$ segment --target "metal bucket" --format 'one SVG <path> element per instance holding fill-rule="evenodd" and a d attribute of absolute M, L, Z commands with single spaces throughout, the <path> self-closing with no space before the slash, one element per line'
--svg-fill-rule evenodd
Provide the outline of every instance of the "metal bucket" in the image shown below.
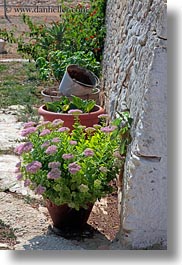
<path fill-rule="evenodd" d="M 96 87 L 98 83 L 98 79 L 96 75 L 90 71 L 86 69 L 79 66 L 80 65 L 74 65 L 74 64 L 68 66 L 60 84 L 59 89 L 59 90 L 62 95 L 69 96 L 73 95 L 77 96 L 88 95 L 92 93 L 94 87 L 95 88 Z"/>

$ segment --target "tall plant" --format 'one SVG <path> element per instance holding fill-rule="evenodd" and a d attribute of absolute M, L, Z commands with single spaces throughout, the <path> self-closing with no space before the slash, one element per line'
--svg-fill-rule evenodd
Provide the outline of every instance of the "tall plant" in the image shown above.
<path fill-rule="evenodd" d="M 85 6 L 83 4 L 79 4 L 79 9 L 75 8 L 75 10 L 71 12 L 65 12 L 62 17 L 64 22 L 65 28 L 65 33 L 64 35 L 66 39 L 66 45 L 70 47 L 71 51 L 83 50 L 86 52 L 92 51 L 94 54 L 97 61 L 101 61 L 102 57 L 102 51 L 104 42 L 105 32 L 105 16 L 106 0 L 91 0 L 89 7 L 87 4 L 87 12 L 80 12 L 80 8 L 85 10 Z"/>

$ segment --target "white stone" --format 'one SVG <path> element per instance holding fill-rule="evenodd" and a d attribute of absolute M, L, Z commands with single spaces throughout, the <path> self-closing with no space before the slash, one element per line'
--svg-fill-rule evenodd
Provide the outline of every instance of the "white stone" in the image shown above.
<path fill-rule="evenodd" d="M 132 136 L 132 142 L 128 151 L 125 165 L 124 186 L 122 194 L 119 194 L 120 202 L 122 202 L 121 215 L 121 226 L 120 241 L 125 248 L 144 248 L 158 244 L 166 247 L 167 237 L 167 132 L 167 66 L 166 35 L 167 33 L 166 16 L 166 1 L 162 0 L 144 1 L 130 0 L 128 1 L 123 1 L 119 9 L 112 5 L 112 1 L 108 1 L 107 8 L 109 11 L 112 6 L 112 14 L 114 14 L 116 23 L 113 23 L 112 17 L 107 11 L 107 20 L 110 24 L 106 40 L 103 67 L 104 80 L 106 92 L 108 96 L 106 109 L 110 111 L 111 116 L 115 117 L 116 111 L 121 111 L 124 105 L 130 109 L 130 113 L 133 120 L 133 124 L 131 132 Z M 115 32 L 114 37 L 117 42 L 114 41 L 111 29 Z M 116 17 L 120 17 L 123 23 L 119 22 Z M 116 61 L 116 55 L 119 55 Z M 125 32 L 126 36 L 122 37 Z M 118 27 L 122 24 L 122 28 Z"/>
<path fill-rule="evenodd" d="M 161 48 L 156 48 L 149 76 L 149 80 L 148 87 L 146 87 L 146 94 L 143 102 L 144 106 L 135 133 L 135 138 L 131 147 L 131 155 L 128 155 L 128 160 L 126 164 L 126 171 L 123 196 L 123 225 L 122 227 L 123 231 L 130 231 L 127 234 L 127 238 L 122 239 L 123 244 L 131 244 L 133 248 L 140 248 L 160 242 L 167 241 L 167 115 L 167 96 L 166 98 L 167 88 L 166 84 L 167 76 L 167 53 L 165 49 Z"/>
<path fill-rule="evenodd" d="M 0 39 L 0 54 L 5 52 L 5 44 L 6 44 L 4 40 L 2 39 Z"/>

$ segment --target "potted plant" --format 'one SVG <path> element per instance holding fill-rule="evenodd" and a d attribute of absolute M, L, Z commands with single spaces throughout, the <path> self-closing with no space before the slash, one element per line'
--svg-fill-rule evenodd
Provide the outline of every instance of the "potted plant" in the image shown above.
<path fill-rule="evenodd" d="M 61 96 L 60 101 L 48 102 L 41 106 L 38 110 L 39 115 L 43 116 L 43 117 L 45 121 L 52 121 L 55 119 L 61 119 L 64 121 L 64 125 L 72 130 L 73 129 L 74 119 L 74 115 L 72 114 L 77 114 L 79 118 L 81 125 L 87 126 L 88 127 L 98 123 L 98 116 L 104 113 L 104 109 L 100 106 L 95 104 L 97 103 L 93 100 L 85 100 L 78 97 L 72 95 L 71 100 L 70 98 L 66 96 Z"/>
<path fill-rule="evenodd" d="M 49 101 L 56 101 L 60 99 L 60 97 L 64 95 L 70 97 L 73 95 L 78 96 L 83 99 L 95 99 L 98 105 L 100 102 L 99 94 L 100 96 L 100 83 L 99 79 L 93 72 L 88 69 L 84 67 L 83 56 L 81 56 L 82 52 L 78 55 L 83 58 L 80 62 L 74 53 L 73 55 L 69 54 L 67 60 L 60 59 L 58 55 L 63 54 L 60 50 L 59 52 L 53 52 L 57 54 L 57 55 L 54 59 L 52 68 L 47 70 L 47 65 L 43 58 L 39 58 L 36 63 L 40 67 L 42 76 L 46 76 L 46 79 L 50 73 L 54 69 L 54 82 L 56 80 L 60 82 L 58 89 L 44 89 L 40 92 L 44 98 L 46 102 Z M 69 64 L 72 62 L 77 62 L 77 64 Z M 79 61 L 80 65 L 77 65 Z M 51 55 L 53 55 L 52 51 Z M 63 74 L 64 71 L 64 76 Z M 51 75 L 50 78 L 51 80 Z"/>
<path fill-rule="evenodd" d="M 25 142 L 15 148 L 15 153 L 20 156 L 20 162 L 16 165 L 17 179 L 24 182 L 24 185 L 27 186 L 37 194 L 42 195 L 46 202 L 47 206 L 55 227 L 62 229 L 69 227 L 83 227 L 87 220 L 91 211 L 92 207 L 96 200 L 101 198 L 112 192 L 113 189 L 110 184 L 112 180 L 116 178 L 121 166 L 121 156 L 118 155 L 121 139 L 121 135 L 117 126 L 111 125 L 106 126 L 106 122 L 101 125 L 97 124 L 92 127 L 86 128 L 78 122 L 77 116 L 75 116 L 74 128 L 71 134 L 69 128 L 64 126 L 64 122 L 60 120 L 49 121 L 43 122 L 37 125 L 33 122 L 26 123 L 21 134 L 25 138 Z M 103 120 L 107 118 L 106 113 L 100 116 Z"/>

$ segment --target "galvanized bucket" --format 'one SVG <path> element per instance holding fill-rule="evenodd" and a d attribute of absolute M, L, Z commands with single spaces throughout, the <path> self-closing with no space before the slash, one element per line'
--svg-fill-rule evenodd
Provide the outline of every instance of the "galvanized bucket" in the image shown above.
<path fill-rule="evenodd" d="M 73 64 L 68 66 L 65 73 L 59 86 L 59 90 L 62 95 L 68 96 L 75 95 L 75 96 L 90 95 L 93 91 L 93 90 L 98 84 L 98 79 L 96 75 L 90 71 L 78 65 Z"/>

